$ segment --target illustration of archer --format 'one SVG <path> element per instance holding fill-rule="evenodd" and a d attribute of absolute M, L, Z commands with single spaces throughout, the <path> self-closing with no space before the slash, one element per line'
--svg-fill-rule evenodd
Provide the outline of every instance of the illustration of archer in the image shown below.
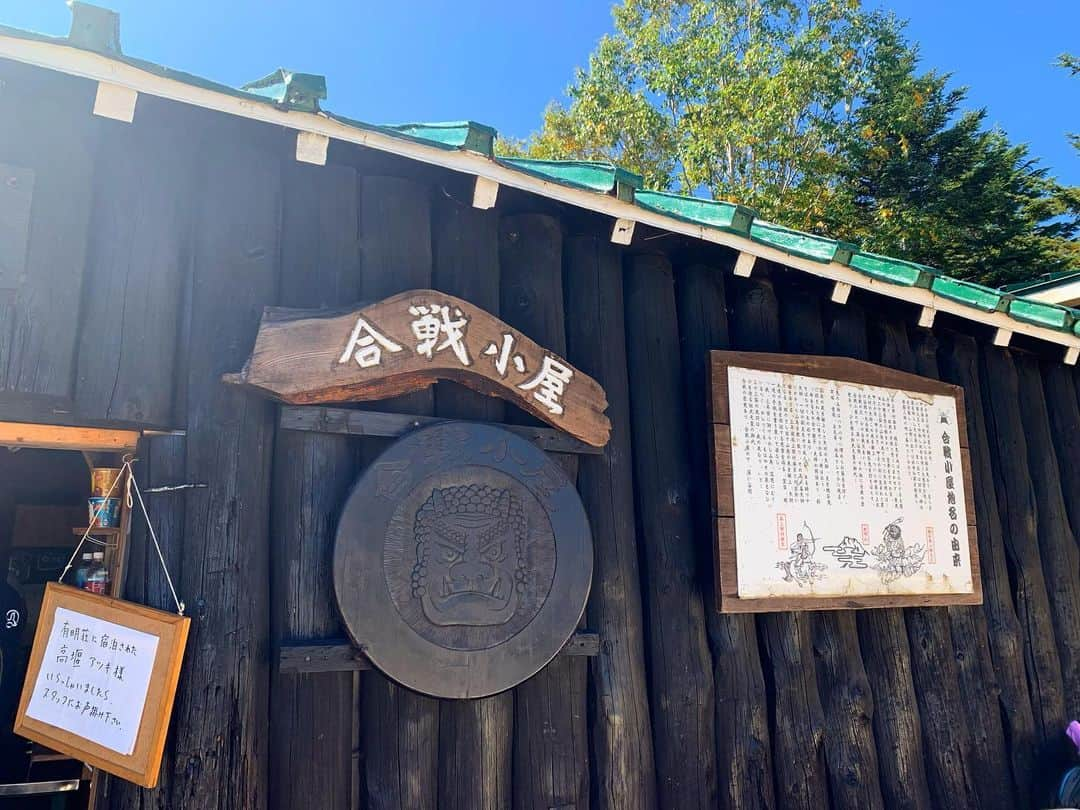
<path fill-rule="evenodd" d="M 798 532 L 790 550 L 789 560 L 776 563 L 776 567 L 784 572 L 783 580 L 787 582 L 794 582 L 801 588 L 805 586 L 812 586 L 814 582 L 824 578 L 827 565 L 814 561 L 813 557 L 816 551 L 818 539 L 814 534 L 812 529 L 804 522 L 806 533 Z"/>

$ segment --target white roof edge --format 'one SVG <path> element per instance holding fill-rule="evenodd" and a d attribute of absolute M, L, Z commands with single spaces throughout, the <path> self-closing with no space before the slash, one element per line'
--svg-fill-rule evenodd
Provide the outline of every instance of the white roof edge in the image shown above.
<path fill-rule="evenodd" d="M 1039 302 L 1066 305 L 1070 302 L 1080 301 L 1080 277 L 1063 284 L 1059 284 L 1043 291 L 1027 294 L 1021 292 L 1017 294 L 1025 298 Z"/>
<path fill-rule="evenodd" d="M 592 211 L 715 243 L 821 277 L 998 328 L 1026 335 L 1069 348 L 1080 348 L 1080 336 L 1019 321 L 1002 312 L 984 312 L 939 296 L 927 289 L 889 284 L 835 262 L 823 263 L 795 256 L 735 234 L 655 213 L 608 195 L 564 186 L 515 170 L 477 153 L 446 149 L 351 126 L 318 113 L 290 111 L 158 75 L 96 53 L 58 43 L 26 39 L 0 34 L 0 57 L 82 78 L 114 84 L 149 95 L 304 132 L 309 132 L 488 179 L 501 184 Z"/>

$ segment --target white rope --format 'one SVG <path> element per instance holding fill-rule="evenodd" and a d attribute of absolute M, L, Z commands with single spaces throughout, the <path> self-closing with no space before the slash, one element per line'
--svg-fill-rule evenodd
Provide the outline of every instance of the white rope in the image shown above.
<path fill-rule="evenodd" d="M 105 497 L 106 500 L 111 496 L 119 481 L 127 472 L 127 480 L 125 496 L 127 510 L 133 509 L 132 489 L 136 495 L 151 537 L 179 615 L 184 616 L 185 604 L 178 596 L 162 552 L 153 526 L 134 475 L 132 459 L 124 458 L 122 472 L 114 481 Z M 84 543 L 88 541 L 109 547 L 114 547 L 90 538 L 92 531 L 105 504 L 104 499 L 94 512 L 89 525 L 57 581 L 62 582 L 77 556 Z"/>

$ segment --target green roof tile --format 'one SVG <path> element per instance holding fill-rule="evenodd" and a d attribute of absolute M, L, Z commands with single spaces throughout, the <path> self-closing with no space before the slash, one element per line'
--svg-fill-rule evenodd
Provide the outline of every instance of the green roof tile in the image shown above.
<path fill-rule="evenodd" d="M 544 160 L 520 158 L 499 158 L 501 164 L 559 183 L 602 193 L 615 193 L 618 198 L 627 201 L 632 201 L 636 190 L 642 188 L 643 178 L 609 163 L 589 161 L 574 161 Z"/>
<path fill-rule="evenodd" d="M 457 122 L 413 123 L 380 126 L 383 130 L 454 149 L 462 149 L 492 157 L 494 141 L 498 133 L 494 128 L 471 121 Z"/>
<path fill-rule="evenodd" d="M 1072 326 L 1074 318 L 1070 310 L 1058 305 L 1033 301 L 1022 298 L 1016 298 L 1009 301 L 1008 314 L 1019 320 L 1037 325 L 1049 327 L 1068 331 Z"/>
<path fill-rule="evenodd" d="M 726 202 L 653 191 L 636 191 L 634 200 L 637 205 L 648 210 L 667 215 L 686 221 L 711 227 L 745 236 L 749 234 L 751 224 L 755 215 L 752 209 Z"/>
<path fill-rule="evenodd" d="M 963 281 L 945 276 L 936 276 L 930 284 L 931 291 L 945 298 L 977 308 L 984 311 L 990 312 L 1002 309 L 1007 300 L 1006 296 L 999 292 L 985 286 Z"/>
<path fill-rule="evenodd" d="M 750 236 L 754 241 L 774 247 L 788 253 L 824 263 L 834 261 L 845 265 L 849 264 L 854 253 L 858 251 L 858 245 L 805 233 L 764 221 L 754 221 L 750 228 Z"/>
<path fill-rule="evenodd" d="M 851 259 L 850 266 L 862 273 L 876 279 L 899 285 L 913 287 L 928 287 L 936 273 L 930 268 L 919 264 L 868 253 L 859 252 Z"/>
<path fill-rule="evenodd" d="M 327 98 L 325 77 L 314 74 L 299 73 L 280 68 L 267 76 L 241 86 L 242 90 L 280 104 L 286 105 L 290 108 L 312 112 L 319 111 L 319 101 Z"/>

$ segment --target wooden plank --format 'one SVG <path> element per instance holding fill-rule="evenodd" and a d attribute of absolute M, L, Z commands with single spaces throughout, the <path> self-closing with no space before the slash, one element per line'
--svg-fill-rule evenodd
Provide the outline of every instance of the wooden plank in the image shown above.
<path fill-rule="evenodd" d="M 279 431 L 275 437 L 271 513 L 271 630 L 274 643 L 341 633 L 334 601 L 332 571 L 334 531 L 340 511 L 359 472 L 357 448 L 346 436 L 330 433 Z M 352 673 L 288 675 L 275 672 L 271 678 L 269 807 L 285 809 L 300 806 L 347 808 L 354 793 L 359 793 L 360 773 L 353 759 L 354 679 Z M 292 307 L 346 306 L 360 298 L 359 188 L 356 170 L 338 165 L 316 167 L 287 160 L 283 162 L 283 207 L 279 302 Z"/>
<path fill-rule="evenodd" d="M 147 494 L 145 490 L 185 480 L 186 440 L 183 436 L 168 436 L 145 437 L 139 448 L 139 460 L 135 466 L 135 477 L 144 493 L 165 561 L 173 577 L 180 576 L 183 555 L 185 501 L 191 495 L 178 492 L 156 496 Z M 141 514 L 136 514 L 133 519 L 127 570 L 123 586 L 123 598 L 167 611 L 175 607 L 165 575 Z M 113 810 L 169 810 L 177 734 L 171 734 L 167 740 L 158 785 L 155 789 L 147 789 L 122 780 L 109 779 L 99 805 Z"/>
<path fill-rule="evenodd" d="M 35 172 L 30 227 L 23 278 L 13 296 L 0 296 L 0 389 L 70 402 L 91 214 L 94 206 L 94 172 L 97 146 L 104 120 L 89 115 L 97 84 L 7 62 L 0 69 L 4 91 L 0 96 L 0 154 L 6 162 Z"/>
<path fill-rule="evenodd" d="M 610 429 L 603 387 L 559 356 L 551 347 L 537 343 L 473 302 L 442 291 L 413 289 L 346 313 L 277 309 L 265 311 L 252 355 L 238 374 L 228 374 L 225 381 L 249 386 L 291 405 L 380 400 L 430 386 L 436 380 L 449 380 L 486 395 L 497 396 L 588 443 L 603 447 Z M 416 331 L 426 318 L 434 319 L 435 336 L 418 340 Z"/>
<path fill-rule="evenodd" d="M 550 807 L 583 806 L 589 802 L 588 666 L 584 660 L 557 659 L 533 678 L 520 685 L 514 692 L 513 806 L 519 810 L 545 810 Z M 566 351 L 563 278 L 563 235 L 559 220 L 544 215 L 524 214 L 503 217 L 499 230 L 499 248 L 501 271 L 500 314 L 508 323 L 562 354 Z M 510 406 L 506 417 L 521 427 L 537 425 L 536 420 Z M 561 464 L 572 481 L 577 481 L 578 457 L 560 456 Z"/>
<path fill-rule="evenodd" d="M 372 664 L 359 649 L 346 639 L 340 638 L 313 643 L 289 642 L 280 645 L 277 662 L 278 672 L 288 674 L 365 671 L 372 669 Z M 599 634 L 579 631 L 575 633 L 559 653 L 559 657 L 594 657 L 600 653 L 600 639 Z"/>
<path fill-rule="evenodd" d="M 467 701 L 451 700 L 439 702 L 439 804 L 445 807 L 470 807 L 479 810 L 497 810 L 511 805 L 512 747 L 514 727 L 514 692 L 507 691 L 490 697 Z M 463 205 L 443 195 L 435 204 L 433 212 L 433 287 L 459 297 L 484 311 L 498 315 L 500 303 L 499 219 L 496 212 Z M 440 417 L 498 422 L 502 420 L 505 405 L 499 398 L 486 396 L 447 381 L 435 388 L 435 412 Z M 481 774 L 475 773 L 476 763 L 485 763 Z"/>
<path fill-rule="evenodd" d="M 376 437 L 397 438 L 420 428 L 446 421 L 446 418 L 318 406 L 283 406 L 280 410 L 279 426 L 287 430 L 310 431 L 359 437 Z M 519 435 L 535 443 L 545 451 L 569 454 L 599 455 L 603 449 L 582 442 L 557 429 L 542 427 L 534 424 L 524 425 L 500 423 L 499 427 Z M 483 398 L 489 404 L 502 404 L 491 398 Z"/>
<path fill-rule="evenodd" d="M 589 625 L 605 640 L 600 656 L 591 661 L 590 676 L 595 714 L 591 731 L 592 801 L 596 806 L 640 810 L 656 807 L 656 780 L 644 651 L 644 637 L 634 514 L 634 496 L 629 417 L 629 380 L 626 359 L 622 273 L 619 253 L 605 237 L 582 235 L 567 240 L 564 281 L 568 356 L 603 385 L 608 394 L 613 431 L 603 456 L 584 456 L 580 462 L 579 489 L 592 525 L 595 557 L 594 588 L 587 611 Z"/>
<path fill-rule="evenodd" d="M 117 452 L 134 451 L 141 435 L 139 431 L 10 422 L 0 422 L 0 446 L 54 449 L 63 449 L 96 452 Z"/>
<path fill-rule="evenodd" d="M 176 753 L 171 785 L 173 805 L 218 806 L 224 797 L 235 806 L 265 807 L 268 780 L 269 702 L 269 533 L 271 445 L 274 427 L 272 406 L 219 383 L 222 373 L 242 362 L 255 332 L 260 308 L 273 302 L 278 279 L 280 196 L 279 157 L 285 148 L 275 133 L 267 144 L 257 134 L 224 120 L 213 137 L 203 143 L 205 161 L 198 188 L 197 218 L 191 250 L 193 289 L 183 410 L 188 428 L 185 481 L 207 482 L 209 488 L 186 498 L 184 558 L 179 586 L 193 617 L 192 636 L 176 710 Z"/>
<path fill-rule="evenodd" d="M 659 805 L 665 807 L 711 807 L 717 802 L 717 771 L 714 721 L 715 697 L 702 600 L 699 590 L 693 542 L 695 535 L 689 493 L 691 475 L 687 447 L 690 438 L 685 427 L 674 276 L 667 258 L 655 254 L 628 258 L 624 274 L 628 365 L 632 378 L 649 382 L 632 387 L 630 405 L 639 537 L 643 553 L 644 588 L 650 667 L 650 684 Z"/>
<path fill-rule="evenodd" d="M 938 670 L 942 677 L 951 677 L 955 666 L 959 721 L 966 729 L 960 739 L 970 773 L 975 775 L 975 801 L 979 807 L 1007 809 L 1020 805 L 1012 777 L 1001 713 L 993 689 L 987 689 L 985 685 L 995 683 L 986 616 L 982 609 L 972 606 L 950 606 L 943 611 L 948 621 L 948 632 L 937 633 L 938 646 L 925 645 L 934 655 L 947 659 Z M 918 374 L 941 379 L 941 373 L 937 357 L 939 346 L 937 337 L 930 331 L 909 329 L 909 336 L 914 356 L 914 369 Z M 976 519 L 971 452 L 968 448 L 963 459 L 965 474 L 965 494 L 971 499 L 968 509 L 970 526 L 975 526 Z M 923 645 L 923 639 L 917 638 L 919 614 L 929 613 L 931 623 L 941 611 L 908 611 L 908 628 L 913 647 Z M 946 702 L 952 700 L 950 684 L 943 683 L 940 690 Z M 976 587 L 982 592 L 981 572 L 974 568 Z M 973 547 L 973 564 L 978 546 Z"/>
<path fill-rule="evenodd" d="M 1080 575 L 1080 548 L 1077 544 L 1077 534 L 1070 521 L 1063 493 L 1061 465 L 1075 465 L 1078 459 L 1058 456 L 1058 438 L 1051 432 L 1050 420 L 1039 362 L 1035 357 L 1020 355 L 1016 359 L 1020 396 L 1020 406 L 1028 452 L 1028 469 L 1034 490 L 1040 555 L 1060 661 L 1067 717 L 1080 716 Z"/>
<path fill-rule="evenodd" d="M 976 806 L 979 802 L 970 736 L 966 731 L 951 629 L 946 611 L 917 608 L 903 612 L 908 632 L 913 682 L 919 707 L 931 800 L 937 805 L 957 803 L 961 806 Z M 879 360 L 882 364 L 908 372 L 914 372 L 916 363 L 904 321 L 886 316 L 875 319 L 873 329 Z M 978 583 L 976 557 L 977 541 L 969 524 L 969 552 L 971 556 L 973 582 Z M 969 521 L 975 520 L 972 508 L 968 513 Z"/>
<path fill-rule="evenodd" d="M 106 118 L 129 124 L 133 122 L 138 98 L 138 92 L 128 87 L 102 81 L 98 83 L 92 114 Z"/>
<path fill-rule="evenodd" d="M 813 658 L 807 620 L 791 613 L 771 613 L 755 619 L 776 694 L 772 715 L 773 762 L 779 806 L 809 810 L 827 805 L 827 778 L 822 741 L 824 730 L 823 711 L 814 679 Z M 737 280 L 730 290 L 733 305 L 732 320 L 732 345 L 741 351 L 774 352 L 780 349 L 779 307 L 773 286 L 767 279 Z"/>
<path fill-rule="evenodd" d="M 439 705 L 436 700 L 405 689 L 377 672 L 364 673 L 361 680 L 361 752 L 366 788 L 363 792 L 370 810 L 395 810 L 406 807 L 418 810 L 435 810 L 438 800 Z M 377 300 L 411 288 L 428 288 L 432 284 L 431 190 L 413 181 L 390 177 L 368 176 L 361 177 L 360 236 L 362 247 L 362 289 L 366 299 Z M 434 408 L 433 390 L 428 389 L 385 401 L 379 406 L 386 410 L 431 415 Z M 361 448 L 361 458 L 369 463 L 377 453 L 377 448 Z"/>
<path fill-rule="evenodd" d="M 719 614 L 719 579 L 713 573 L 715 543 L 698 542 L 698 569 L 703 586 L 712 585 L 712 595 L 706 604 L 705 618 L 713 661 L 719 805 L 735 810 L 751 810 L 774 806 L 768 704 L 754 622 L 750 615 Z M 701 264 L 679 269 L 676 281 L 679 325 L 688 427 L 694 436 L 709 433 L 708 351 L 729 346 L 726 297 L 722 270 Z M 695 524 L 698 537 L 710 537 L 712 522 L 709 479 L 712 453 L 708 442 L 690 441 L 692 471 L 691 494 L 695 508 Z"/>
<path fill-rule="evenodd" d="M 32 169 L 7 163 L 0 163 L 0 290 L 18 289 L 24 279 L 27 246 L 29 238 L 34 185 L 34 173 Z"/>
<path fill-rule="evenodd" d="M 982 377 L 998 507 L 1003 522 L 1005 547 L 1011 563 L 1014 601 L 1024 640 L 1024 654 L 1036 729 L 1036 746 L 1044 744 L 1059 734 L 1066 717 L 1061 663 L 1052 622 L 1053 613 L 1048 595 L 1039 546 L 1036 497 L 1028 465 L 1027 429 L 1020 408 L 1021 391 L 1014 359 L 1008 350 L 992 347 L 983 353 Z"/>
<path fill-rule="evenodd" d="M 898 610 L 884 609 L 857 613 L 856 624 L 864 666 L 874 699 L 873 731 L 877 745 L 879 774 L 883 798 L 887 807 L 904 807 L 928 810 L 931 806 L 926 774 L 918 704 L 914 691 L 908 639 L 904 618 Z M 844 307 L 832 309 L 832 320 L 826 335 L 826 350 L 830 355 L 866 360 L 869 356 L 866 312 L 857 304 L 850 304 Z"/>
<path fill-rule="evenodd" d="M 180 314 L 183 306 L 183 286 L 186 279 L 192 212 L 191 187 L 202 118 L 193 122 L 190 115 L 153 98 L 147 98 L 137 123 L 129 127 L 115 127 L 99 152 L 97 191 L 85 281 L 94 292 L 85 299 L 75 387 L 76 407 L 80 417 L 171 427 Z"/>
<path fill-rule="evenodd" d="M 855 617 L 851 612 L 829 611 L 809 616 L 809 632 L 813 644 L 814 660 L 825 725 L 823 744 L 833 810 L 862 810 L 866 808 L 881 808 L 883 804 L 877 754 L 872 730 L 873 699 L 862 659 Z M 783 347 L 786 351 L 820 355 L 826 351 L 821 300 L 813 291 L 799 284 L 788 283 L 781 288 L 780 305 Z M 717 478 L 723 471 L 718 465 Z"/>
<path fill-rule="evenodd" d="M 985 675 L 974 680 L 975 688 L 986 692 L 986 684 L 994 684 L 989 697 L 994 714 L 1000 716 L 1005 731 L 1017 806 L 1030 803 L 1035 753 L 1035 725 L 1025 668 L 1022 632 L 1015 610 L 991 463 L 987 432 L 985 402 L 979 374 L 979 350 L 973 337 L 947 333 L 938 360 L 944 378 L 965 388 L 968 420 L 974 496 L 979 525 L 980 573 L 985 597 L 981 613 L 985 613 L 986 640 L 991 658 Z"/>

